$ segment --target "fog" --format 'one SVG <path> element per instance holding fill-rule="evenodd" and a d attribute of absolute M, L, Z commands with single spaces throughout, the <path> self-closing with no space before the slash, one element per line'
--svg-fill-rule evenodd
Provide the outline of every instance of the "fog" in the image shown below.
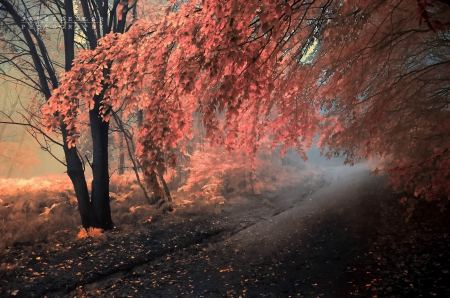
<path fill-rule="evenodd" d="M 60 174 L 65 173 L 66 170 L 64 166 L 49 154 L 41 149 L 34 139 L 27 134 L 25 137 L 25 144 L 17 157 L 16 165 L 14 167 L 9 177 L 14 178 L 30 179 L 30 178 L 43 175 Z M 328 159 L 324 156 L 320 155 L 320 151 L 314 144 L 314 147 L 306 152 L 308 159 L 305 163 L 292 149 L 286 155 L 290 162 L 299 165 L 305 164 L 306 165 L 324 167 L 340 167 L 343 169 L 351 167 L 348 165 L 344 165 L 345 157 L 335 157 Z M 0 177 L 6 178 L 6 175 L 11 165 L 10 156 L 12 152 L 3 152 L 0 156 Z M 18 134 L 22 128 L 8 127 L 7 132 L 13 136 Z M 58 148 L 53 148 L 53 151 L 58 158 L 63 158 L 63 150 Z M 32 164 L 27 164 L 25 158 L 26 157 L 34 159 Z M 358 166 L 367 165 L 366 163 L 362 162 Z M 28 156 L 21 156 L 25 154 Z"/>

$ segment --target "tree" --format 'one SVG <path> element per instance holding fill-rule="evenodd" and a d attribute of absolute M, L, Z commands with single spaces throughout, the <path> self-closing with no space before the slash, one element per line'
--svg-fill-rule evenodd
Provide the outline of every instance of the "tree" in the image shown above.
<path fill-rule="evenodd" d="M 338 59 L 334 59 L 327 65 L 319 61 L 317 66 L 323 71 L 322 82 L 318 88 L 318 96 L 325 98 L 323 105 L 328 112 L 328 122 L 322 126 L 322 148 L 329 147 L 328 155 L 341 151 L 347 158 L 346 162 L 352 164 L 363 159 L 378 158 L 381 164 L 374 171 L 384 170 L 391 175 L 391 180 L 398 189 L 429 200 L 450 199 L 450 174 L 449 170 L 450 154 L 449 98 L 450 76 L 450 54 L 448 28 L 450 21 L 450 9 L 448 1 L 436 1 L 432 3 L 425 1 L 388 1 L 384 2 L 370 2 L 362 10 L 353 10 L 353 14 L 342 20 L 343 24 L 347 23 L 351 24 L 351 30 L 327 38 L 323 43 L 324 53 L 332 53 L 338 51 Z M 334 39 L 333 48 L 325 41 Z M 437 202 L 442 206 L 448 202 Z"/>
<path fill-rule="evenodd" d="M 1 71 L 2 77 L 37 90 L 42 96 L 40 106 L 50 99 L 52 91 L 60 86 L 60 76 L 62 71 L 70 71 L 75 60 L 76 53 L 82 48 L 95 49 L 99 39 L 111 33 L 121 34 L 127 30 L 127 26 L 131 26 L 134 20 L 129 16 L 137 4 L 136 1 L 93 1 L 89 0 L 43 1 L 38 0 L 18 1 L 0 0 L 0 10 L 2 26 L 2 45 L 8 49 L 0 55 L 0 63 L 12 66 L 19 75 L 15 76 L 8 72 Z M 31 117 L 24 123 L 32 134 L 39 134 L 43 139 L 45 149 L 51 153 L 49 142 L 63 147 L 65 159 L 61 161 L 67 168 L 67 172 L 74 186 L 78 202 L 82 223 L 85 228 L 96 227 L 107 229 L 113 228 L 109 203 L 108 142 L 108 134 L 109 122 L 103 120 L 99 113 L 104 97 L 104 92 L 109 86 L 103 81 L 97 88 L 98 92 L 90 100 L 93 105 L 84 120 L 89 124 L 93 142 L 92 143 L 93 160 L 91 164 L 93 172 L 92 191 L 89 195 L 84 169 L 84 162 L 77 149 L 71 142 L 72 127 L 68 121 L 55 122 L 55 131 L 61 135 L 63 141 L 59 142 L 57 137 L 51 136 L 43 131 L 42 117 L 37 110 L 29 111 Z M 62 59 L 58 54 L 58 34 L 62 30 L 63 34 L 62 46 L 64 54 Z M 103 115 L 111 115 L 115 111 L 102 109 Z M 106 70 L 103 75 L 109 75 Z"/>
<path fill-rule="evenodd" d="M 23 116 L 19 109 L 22 104 L 19 99 L 20 96 L 26 95 L 24 86 L 11 84 L 10 82 L 3 81 L 1 85 L 3 92 L 2 101 L 0 104 L 0 148 L 2 148 L 0 155 L 0 162 L 2 165 L 0 172 L 8 178 L 14 175 L 19 175 L 26 174 L 30 167 L 30 166 L 34 166 L 37 161 L 35 157 L 27 154 L 28 149 L 27 139 L 25 139 L 26 133 L 24 126 L 14 130 L 8 129 L 8 125 L 3 123 L 14 121 L 14 112 L 17 111 L 19 115 Z"/>
<path fill-rule="evenodd" d="M 64 29 L 65 45 L 65 74 L 61 79 L 57 76 L 37 33 L 30 29 L 20 30 L 39 80 L 34 83 L 45 96 L 47 104 L 43 110 L 47 128 L 61 131 L 68 170 L 77 194 L 83 226 L 112 228 L 108 199 L 107 150 L 107 131 L 110 119 L 120 107 L 124 109 L 124 118 L 137 107 L 145 113 L 136 151 L 145 170 L 147 182 L 158 195 L 164 196 L 162 174 L 168 165 L 175 166 L 177 152 L 190 132 L 194 112 L 199 114 L 210 143 L 223 145 L 228 149 L 243 148 L 249 156 L 254 154 L 263 135 L 272 135 L 272 147 L 282 143 L 283 152 L 293 147 L 306 159 L 305 150 L 311 147 L 314 137 L 321 133 L 321 147 L 329 149 L 328 155 L 341 152 L 353 163 L 361 159 L 389 155 L 388 171 L 395 177 L 407 174 L 405 186 L 437 187 L 431 191 L 436 194 L 448 193 L 448 170 L 437 172 L 448 164 L 448 123 L 437 124 L 448 115 L 448 75 L 443 70 L 448 62 L 448 33 L 438 33 L 448 27 L 448 6 L 445 1 L 430 6 L 424 1 L 322 1 L 230 1 L 224 2 L 208 0 L 197 3 L 171 1 L 165 15 L 151 20 L 142 20 L 125 27 L 129 4 L 116 1 L 109 12 L 106 0 L 99 6 L 88 0 L 80 1 L 84 17 L 101 16 L 105 21 L 93 29 L 81 24 L 82 32 L 88 42 L 88 49 L 78 52 L 75 60 L 74 30 Z M 90 122 L 93 139 L 93 164 L 94 180 L 90 199 L 76 143 L 84 122 Z M 1 8 L 18 26 L 17 8 L 5 0 L 0 0 Z M 74 14 L 69 0 L 64 5 L 54 4 L 64 10 L 66 17 Z M 409 171 L 419 174 L 425 165 L 431 169 L 419 179 L 413 178 Z M 408 141 L 408 155 L 397 143 L 405 137 Z M 416 82 L 422 83 L 418 88 L 405 90 Z M 383 136 L 379 129 L 389 132 Z"/>
<path fill-rule="evenodd" d="M 102 81 L 108 84 L 100 112 L 124 104 L 129 108 L 136 104 L 145 111 L 146 121 L 140 134 L 140 145 L 137 149 L 148 176 L 154 182 L 158 173 L 175 161 L 174 149 L 189 132 L 194 111 L 200 114 L 210 142 L 224 145 L 230 149 L 241 146 L 249 153 L 254 153 L 263 134 L 273 135 L 273 146 L 282 142 L 284 151 L 293 146 L 305 158 L 305 149 L 310 148 L 314 137 L 321 133 L 320 146 L 328 150 L 327 155 L 344 154 L 351 165 L 365 158 L 383 157 L 388 172 L 397 184 L 401 181 L 405 187 L 430 199 L 450 194 L 449 174 L 448 71 L 448 34 L 444 33 L 449 23 L 448 3 L 444 1 L 349 1 L 345 2 L 323 1 L 306 2 L 302 1 L 229 1 L 225 3 L 205 0 L 200 3 L 174 4 L 165 18 L 149 22 L 140 22 L 123 35 L 106 35 L 96 49 L 80 53 L 75 66 L 67 74 L 49 102 L 47 126 L 51 126 L 55 111 L 70 127 L 70 143 L 76 144 L 77 117 L 83 112 L 73 107 L 79 95 L 89 100 L 99 92 Z M 313 49 L 320 54 L 312 58 Z"/>
<path fill-rule="evenodd" d="M 192 112 L 197 111 L 200 115 L 212 142 L 223 144 L 228 148 L 243 146 L 250 153 L 255 152 L 262 128 L 269 127 L 278 135 L 287 133 L 285 150 L 295 144 L 303 154 L 303 144 L 296 141 L 298 135 L 303 135 L 305 143 L 311 143 L 314 123 L 318 124 L 319 113 L 315 112 L 313 117 L 293 119 L 288 125 L 296 128 L 291 134 L 277 120 L 271 121 L 276 116 L 275 107 L 286 106 L 289 100 L 297 96 L 294 85 L 288 88 L 289 83 L 284 78 L 297 68 L 290 66 L 292 60 L 298 59 L 308 42 L 308 37 L 316 31 L 315 26 L 320 24 L 328 6 L 327 1 L 317 8 L 311 4 L 292 7 L 288 4 L 276 3 L 262 9 L 259 3 L 242 4 L 237 1 L 227 2 L 226 7 L 213 1 L 207 1 L 202 6 L 180 5 L 164 19 L 136 24 L 125 35 L 107 35 L 95 50 L 82 52 L 77 59 L 78 63 L 65 76 L 61 87 L 55 91 L 45 112 L 49 115 L 47 123 L 49 127 L 63 119 L 71 128 L 70 144 L 75 144 L 78 119 L 85 111 L 76 108 L 77 97 L 90 98 L 99 92 L 102 82 L 107 82 L 109 88 L 105 90 L 102 111 L 121 106 L 131 110 L 136 104 L 145 111 L 145 121 L 140 136 L 140 145 L 137 149 L 151 185 L 157 191 L 161 189 L 158 180 L 159 174 L 165 170 L 167 164 L 174 164 L 175 158 L 174 149 L 189 131 L 192 121 Z M 299 24 L 289 32 L 285 27 L 293 17 L 293 9 L 299 12 Z M 275 96 L 275 83 L 290 89 L 283 97 Z M 299 102 L 299 106 L 289 113 L 298 115 L 302 105 L 309 106 L 310 101 Z M 218 121 L 217 113 L 225 113 L 224 121 Z M 306 17 L 314 20 L 306 24 Z M 89 99 L 85 106 L 92 107 Z M 214 36 L 215 32 L 221 32 L 220 36 Z M 274 143 L 282 140 L 276 137 Z M 231 16 L 235 9 L 236 17 Z M 287 49 L 292 53 L 280 51 Z M 52 117 L 58 111 L 58 117 Z"/>

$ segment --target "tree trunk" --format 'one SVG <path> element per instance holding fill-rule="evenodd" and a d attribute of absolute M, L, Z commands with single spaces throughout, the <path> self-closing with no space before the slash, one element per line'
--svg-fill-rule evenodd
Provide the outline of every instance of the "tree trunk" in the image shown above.
<path fill-rule="evenodd" d="M 77 151 L 75 147 L 68 148 L 67 140 L 68 132 L 64 126 L 61 125 L 64 143 L 64 150 L 67 166 L 67 173 L 71 180 L 77 197 L 80 216 L 81 216 L 82 226 L 86 229 L 90 227 L 100 228 L 106 230 L 114 228 L 111 216 L 111 212 L 109 198 L 109 181 L 108 158 L 108 136 L 109 122 L 104 122 L 99 115 L 100 99 L 96 97 L 94 109 L 89 112 L 93 145 L 93 158 L 92 167 L 93 177 L 91 195 L 89 193 L 82 163 Z"/>
<path fill-rule="evenodd" d="M 109 181 L 108 158 L 108 137 L 109 121 L 103 121 L 99 114 L 100 102 L 102 96 L 98 96 L 95 100 L 95 107 L 89 112 L 90 118 L 92 139 L 93 141 L 93 157 L 92 168 L 93 176 L 91 196 L 95 217 L 99 224 L 98 227 L 104 229 L 110 229 L 114 228 L 111 216 L 111 212 L 109 198 Z"/>
<path fill-rule="evenodd" d="M 119 175 L 123 175 L 125 171 L 125 165 L 124 138 L 124 132 L 122 131 L 118 131 L 117 133 L 119 137 L 119 166 L 118 173 Z M 124 111 L 120 111 L 117 116 L 120 120 L 120 122 L 122 122 L 123 112 Z M 118 126 L 120 125 L 118 124 L 117 124 Z"/>
<path fill-rule="evenodd" d="M 124 137 L 123 132 L 118 132 L 119 136 L 119 169 L 118 173 L 119 175 L 123 175 L 124 174 L 125 166 L 124 146 Z"/>
<path fill-rule="evenodd" d="M 15 152 L 10 164 L 10 165 L 6 178 L 10 178 L 11 175 L 15 165 L 17 164 L 18 159 L 19 155 L 18 152 Z M 23 144 L 26 131 L 26 130 L 23 129 L 22 132 L 20 139 L 19 145 L 19 149 L 21 148 Z M 19 178 L 21 178 L 20 176 Z"/>
<path fill-rule="evenodd" d="M 159 171 L 158 170 L 158 175 L 161 183 L 163 187 L 163 189 L 167 197 L 167 201 L 170 202 L 172 201 L 172 199 L 169 188 L 164 178 L 162 173 Z"/>
<path fill-rule="evenodd" d="M 135 150 L 134 141 L 132 135 L 129 131 L 125 129 L 121 118 L 116 115 L 118 114 L 113 114 L 113 118 L 114 118 L 119 129 L 122 137 L 121 141 L 122 143 L 124 139 L 127 148 L 129 159 L 132 164 L 132 168 L 135 174 L 136 180 L 138 184 L 142 190 L 145 198 L 148 203 L 151 204 L 151 200 L 144 185 L 141 182 L 139 174 L 139 170 L 142 169 L 135 155 L 134 154 Z"/>
<path fill-rule="evenodd" d="M 15 101 L 10 105 L 8 112 L 6 112 L 6 100 L 3 101 L 3 104 L 1 109 L 2 113 L 0 115 L 0 120 L 2 120 L 4 115 L 8 116 L 7 117 L 7 118 L 11 118 L 12 115 L 15 110 L 15 108 L 19 102 L 18 97 L 17 97 Z M 2 124 L 4 125 L 0 125 L 0 141 L 2 138 L 2 136 L 6 128 L 6 124 Z"/>
<path fill-rule="evenodd" d="M 99 225 L 95 217 L 93 210 L 92 202 L 90 201 L 89 194 L 82 163 L 75 148 L 68 148 L 66 138 L 67 140 L 68 133 L 64 126 L 62 126 L 62 132 L 64 144 L 64 150 L 67 166 L 67 173 L 74 187 L 74 188 L 78 203 L 78 207 L 82 222 L 82 226 L 86 229 L 90 227 L 98 227 Z"/>
<path fill-rule="evenodd" d="M 67 138 L 69 134 L 66 125 L 61 121 L 60 126 L 63 139 L 63 147 L 67 168 L 67 173 L 73 184 L 77 199 L 83 228 L 93 227 L 111 230 L 114 226 L 111 217 L 111 212 L 109 202 L 108 144 L 108 134 L 109 122 L 103 122 L 99 115 L 100 102 L 103 96 L 99 95 L 94 98 L 95 104 L 94 110 L 90 111 L 91 130 L 93 141 L 93 176 L 91 197 L 89 194 L 83 164 L 76 147 L 68 147 Z M 30 77 L 38 76 L 36 82 L 47 101 L 51 96 L 51 90 L 57 88 L 59 84 L 57 76 L 44 42 L 31 30 L 23 25 L 22 14 L 17 8 L 21 5 L 25 12 L 31 13 L 25 4 L 16 4 L 8 0 L 0 0 L 1 10 L 9 13 L 16 26 L 23 35 L 23 40 L 28 46 L 28 52 L 33 64 L 35 73 L 31 74 Z M 63 8 L 66 22 L 62 29 L 64 37 L 64 46 L 65 70 L 70 72 L 75 54 L 75 13 L 72 0 L 64 0 L 57 3 Z M 98 37 L 92 26 L 86 26 L 86 36 L 91 50 L 96 49 Z M 84 16 L 90 20 L 92 11 L 87 0 L 80 0 Z M 123 33 L 126 20 L 124 16 L 119 23 L 119 32 Z M 104 20 L 108 19 L 106 10 L 96 8 Z M 103 24 L 103 33 L 108 34 L 110 30 L 105 20 Z"/>

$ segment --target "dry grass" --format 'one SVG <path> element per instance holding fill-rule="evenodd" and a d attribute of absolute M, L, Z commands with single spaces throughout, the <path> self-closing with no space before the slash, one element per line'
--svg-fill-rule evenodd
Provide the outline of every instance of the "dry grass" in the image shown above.
<path fill-rule="evenodd" d="M 26 180 L 22 179 L 0 179 L 0 253 L 7 247 L 22 245 L 32 245 L 39 242 L 44 243 L 62 242 L 66 239 L 74 240 L 83 233 L 79 232 L 80 220 L 77 201 L 70 182 L 66 175 L 53 175 Z M 146 205 L 142 190 L 134 184 L 133 180 L 127 175 L 120 177 L 113 177 L 111 184 L 111 208 L 115 225 L 120 226 L 122 230 L 135 230 L 137 225 L 141 225 L 157 212 L 154 207 Z M 86 231 L 87 236 L 98 235 L 100 231 Z"/>
<path fill-rule="evenodd" d="M 86 229 L 82 227 L 81 226 L 77 236 L 78 240 L 79 239 L 90 237 L 94 238 L 95 237 L 100 237 L 104 236 L 102 229 L 89 227 L 90 228 Z"/>
<path fill-rule="evenodd" d="M 98 235 L 102 231 L 92 231 L 80 230 L 80 220 L 77 201 L 69 178 L 65 175 L 51 175 L 28 180 L 18 179 L 0 179 L 0 254 L 7 247 L 26 245 L 33 245 L 37 243 L 55 243 Z M 112 176 L 110 191 L 112 216 L 114 224 L 126 233 L 136 231 L 138 227 L 151 221 L 160 213 L 162 208 L 157 211 L 156 206 L 148 205 L 139 186 L 135 184 L 133 178 L 131 174 L 120 176 Z M 238 185 L 233 192 L 206 197 L 201 193 L 178 193 L 174 191 L 173 196 L 176 213 L 207 212 L 219 212 L 228 205 L 240 200 L 240 196 L 247 196 L 243 193 L 252 194 L 249 182 L 240 192 Z M 291 184 L 304 176 L 312 174 L 311 169 L 292 167 L 271 166 L 271 172 L 259 172 L 258 180 L 260 191 L 268 191 Z"/>

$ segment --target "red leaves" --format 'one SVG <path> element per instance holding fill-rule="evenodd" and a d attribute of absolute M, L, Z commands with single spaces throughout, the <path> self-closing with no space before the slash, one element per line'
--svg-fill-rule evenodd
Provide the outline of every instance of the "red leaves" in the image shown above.
<path fill-rule="evenodd" d="M 67 140 L 68 148 L 70 148 L 75 147 L 77 143 L 77 136 L 73 135 L 70 135 L 68 136 L 66 142 Z"/>
<path fill-rule="evenodd" d="M 176 154 L 172 154 L 168 159 L 168 165 L 173 168 L 176 168 L 176 162 L 177 156 Z"/>
<path fill-rule="evenodd" d="M 439 21 L 437 20 L 433 20 L 429 15 L 428 10 L 427 12 L 427 7 L 433 7 L 434 5 L 430 3 L 427 2 L 427 0 L 417 0 L 418 5 L 417 10 L 417 15 L 419 19 L 419 26 L 422 26 L 422 23 L 425 22 L 430 30 L 431 30 L 436 33 L 437 33 L 438 30 L 442 31 L 446 30 L 444 25 Z"/>
<path fill-rule="evenodd" d="M 287 16 L 291 16 L 293 12 L 292 9 L 292 7 L 287 3 L 283 3 L 281 4 L 277 4 L 275 7 L 275 11 L 278 17 L 282 16 L 284 14 Z"/>
<path fill-rule="evenodd" d="M 261 28 L 263 33 L 266 33 L 271 28 L 271 24 L 269 23 L 264 23 Z"/>
<path fill-rule="evenodd" d="M 431 24 L 432 28 L 435 28 L 434 32 L 437 32 L 437 30 L 444 31 L 446 30 L 445 26 L 439 21 L 431 21 Z"/>
<path fill-rule="evenodd" d="M 286 5 L 284 11 L 287 16 L 291 16 L 293 11 L 292 12 L 292 8 L 288 5 Z"/>
<path fill-rule="evenodd" d="M 403 23 L 395 27 L 395 20 L 408 20 L 416 8 L 415 4 L 400 3 L 401 7 L 393 12 L 389 22 L 385 22 L 387 9 L 392 9 L 388 3 L 377 5 L 369 1 L 362 4 L 357 1 L 346 2 L 342 8 L 336 3 L 325 2 L 303 7 L 292 2 L 250 1 L 244 5 L 238 0 L 222 1 L 204 0 L 200 9 L 181 4 L 177 13 L 170 13 L 162 19 L 139 23 L 123 35 L 109 35 L 99 41 L 99 47 L 91 52 L 81 52 L 72 71 L 65 76 L 45 110 L 48 115 L 58 112 L 61 118 L 49 116 L 54 122 L 64 118 L 73 135 L 78 127 L 77 117 L 93 108 L 93 99 L 97 93 L 107 98 L 99 113 L 108 121 L 107 109 L 123 107 L 126 116 L 138 108 L 144 110 L 146 122 L 140 132 L 140 144 L 138 153 L 150 176 L 163 169 L 166 165 L 175 166 L 176 156 L 173 152 L 189 134 L 194 111 L 198 113 L 209 141 L 253 153 L 263 135 L 271 135 L 273 145 L 283 144 L 285 149 L 293 147 L 302 153 L 311 145 L 315 136 L 320 132 L 322 144 L 336 150 L 343 149 L 351 164 L 359 161 L 362 157 L 387 156 L 390 172 L 398 186 L 404 181 L 411 181 L 414 171 L 395 166 L 416 163 L 414 152 L 426 134 L 421 127 L 436 128 L 435 122 L 444 123 L 441 111 L 433 111 L 434 122 L 428 121 L 419 112 L 428 114 L 436 104 L 446 101 L 427 102 L 430 94 L 444 94 L 432 90 L 434 70 L 420 77 L 421 61 L 430 61 L 429 56 L 421 56 L 429 34 L 414 35 L 418 24 Z M 417 11 L 420 23 L 426 22 L 433 31 L 446 29 L 442 23 L 431 18 L 427 9 L 430 5 L 424 0 L 419 0 Z M 312 36 L 319 36 L 313 50 L 320 48 L 314 67 L 297 60 Z M 422 82 L 430 82 L 415 90 L 412 84 L 403 84 L 402 78 L 412 77 L 404 59 L 416 51 L 412 66 Z M 429 50 L 437 57 L 445 56 L 447 49 L 440 47 L 437 39 L 438 46 Z M 401 29 L 395 44 L 390 32 L 397 27 Z M 367 6 L 366 21 L 357 9 L 361 5 Z M 349 26 L 332 26 L 334 18 Z M 403 31 L 413 34 L 414 42 L 409 42 Z M 120 20 L 124 7 L 120 2 L 117 11 Z M 353 14 L 340 13 L 350 7 Z M 446 127 L 436 129 L 444 136 Z M 323 4 L 331 5 L 327 11 L 322 10 Z M 429 184 L 442 187 L 443 182 Z M 321 34 L 328 34 L 326 39 L 320 38 Z M 422 166 L 430 166 L 436 159 Z"/>
<path fill-rule="evenodd" d="M 283 13 L 283 8 L 282 4 L 278 4 L 277 6 L 276 4 L 275 10 L 278 16 L 281 16 Z"/>

